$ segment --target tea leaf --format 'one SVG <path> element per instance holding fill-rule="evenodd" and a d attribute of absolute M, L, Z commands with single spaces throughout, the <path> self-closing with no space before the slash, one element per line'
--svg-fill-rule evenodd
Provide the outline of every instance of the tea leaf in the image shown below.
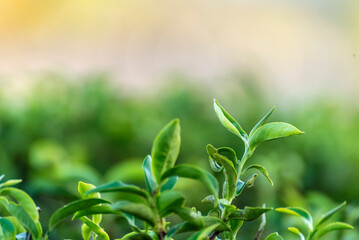
<path fill-rule="evenodd" d="M 229 215 L 229 219 L 234 219 L 238 220 L 251 221 L 259 217 L 264 213 L 273 209 L 274 208 L 256 207 L 247 207 L 247 206 L 243 209 L 241 209 Z"/>
<path fill-rule="evenodd" d="M 227 159 L 227 158 L 222 156 L 218 154 L 214 154 L 214 159 L 217 163 L 218 162 L 224 167 L 225 171 L 224 173 L 225 177 L 225 183 L 226 181 L 225 188 L 224 192 L 225 190 L 226 196 L 225 196 L 229 201 L 233 197 L 236 191 L 237 173 L 234 167 L 232 162 Z"/>
<path fill-rule="evenodd" d="M 290 136 L 293 135 L 303 134 L 303 132 L 299 130 L 295 127 L 287 123 L 281 122 L 274 122 L 263 125 L 254 132 L 249 140 L 249 145 L 252 152 L 254 151 L 254 150 L 260 143 L 271 140 Z"/>
<path fill-rule="evenodd" d="M 86 195 L 91 194 L 97 192 L 123 192 L 135 194 L 142 197 L 146 199 L 150 198 L 149 197 L 148 193 L 144 190 L 140 188 L 135 185 L 132 185 L 124 183 L 121 181 L 114 181 L 116 182 L 111 182 L 97 187 L 86 192 Z"/>
<path fill-rule="evenodd" d="M 254 181 L 258 175 L 257 174 L 253 174 L 244 182 L 239 179 L 237 182 L 236 189 L 236 196 L 240 195 L 243 191 L 245 187 L 246 186 L 251 187 L 253 185 Z"/>
<path fill-rule="evenodd" d="M 343 202 L 343 203 L 331 210 L 322 216 L 318 223 L 316 224 L 315 229 L 319 229 L 321 225 L 334 215 L 336 213 L 341 210 L 341 209 L 345 207 L 346 203 L 346 201 Z"/>
<path fill-rule="evenodd" d="M 254 164 L 248 167 L 244 170 L 243 170 L 242 174 L 243 174 L 248 170 L 253 168 L 259 170 L 267 179 L 271 184 L 273 187 L 273 181 L 271 180 L 267 171 L 263 166 L 256 164 Z"/>
<path fill-rule="evenodd" d="M 41 227 L 39 224 L 39 222 L 32 219 L 28 212 L 20 205 L 9 201 L 5 198 L 4 197 L 0 197 L 0 202 L 4 207 L 12 216 L 16 217 L 19 222 L 29 231 L 33 234 L 34 239 L 38 239 L 41 237 L 42 231 Z"/>
<path fill-rule="evenodd" d="M 176 184 L 178 179 L 178 177 L 177 176 L 173 176 L 171 177 L 163 184 L 161 188 L 161 192 L 169 190 L 172 190 Z"/>
<path fill-rule="evenodd" d="M 17 184 L 23 181 L 21 180 L 23 179 L 13 179 L 9 180 L 5 182 L 0 184 L 0 188 L 9 187 Z"/>
<path fill-rule="evenodd" d="M 11 187 L 7 187 L 7 188 L 0 189 L 0 193 L 5 196 L 9 196 L 16 200 L 16 202 L 26 210 L 31 218 L 35 221 L 38 221 L 39 219 L 39 214 L 37 210 L 37 208 L 34 202 L 30 196 L 28 194 L 21 190 L 16 188 Z"/>
<path fill-rule="evenodd" d="M 254 126 L 250 132 L 249 137 L 250 138 L 256 130 L 264 124 L 265 124 L 268 119 L 275 109 L 275 106 L 273 106 L 273 107 L 259 122 Z"/>
<path fill-rule="evenodd" d="M 289 207 L 285 208 L 277 208 L 276 211 L 292 215 L 300 217 L 308 227 L 311 231 L 313 228 L 313 223 L 311 215 L 304 209 L 296 207 Z"/>
<path fill-rule="evenodd" d="M 113 205 L 113 209 L 117 211 L 121 211 L 125 213 L 130 214 L 137 218 L 147 222 L 148 223 L 152 226 L 156 225 L 155 224 L 155 216 L 151 208 L 146 205 L 139 203 L 133 203 L 125 202 L 121 201 L 123 202 L 118 202 Z"/>
<path fill-rule="evenodd" d="M 143 162 L 142 168 L 143 168 L 145 176 L 145 180 L 147 188 L 149 193 L 151 193 L 155 190 L 157 185 L 153 177 L 151 167 L 152 163 L 152 159 L 150 155 L 147 155 Z"/>
<path fill-rule="evenodd" d="M 218 183 L 216 178 L 211 174 L 197 167 L 195 167 L 190 165 L 182 164 L 184 165 L 179 165 L 169 170 L 163 174 L 162 178 L 162 182 L 163 180 L 172 176 L 176 176 L 185 178 L 189 178 L 193 179 L 198 180 L 204 184 L 211 192 L 216 198 L 217 200 L 218 196 Z"/>
<path fill-rule="evenodd" d="M 266 240 L 285 240 L 276 232 L 274 233 L 273 233 L 269 235 L 264 239 Z"/>
<path fill-rule="evenodd" d="M 95 192 L 90 194 L 85 195 L 87 194 L 85 193 L 91 190 L 96 188 L 96 186 L 91 184 L 85 183 L 81 181 L 78 184 L 78 192 L 80 193 L 81 197 L 85 199 L 92 198 L 101 198 L 101 196 L 99 192 Z M 102 219 L 102 215 L 101 214 L 97 214 L 92 216 L 92 220 L 97 224 L 99 224 L 100 223 Z"/>
<path fill-rule="evenodd" d="M 98 225 L 94 222 L 89 219 L 90 218 L 85 217 L 81 217 L 80 220 L 85 224 L 99 237 L 104 240 L 108 240 L 110 239 L 107 233 Z"/>
<path fill-rule="evenodd" d="M 152 161 L 152 173 L 157 183 L 161 183 L 161 177 L 163 173 L 170 169 L 174 166 L 178 156 L 180 147 L 180 128 L 179 119 L 173 120 L 162 129 L 156 137 L 154 141 L 151 153 Z"/>
<path fill-rule="evenodd" d="M 225 128 L 239 137 L 246 143 L 248 140 L 248 136 L 246 133 L 234 118 L 228 114 L 226 110 L 218 103 L 216 99 L 214 99 L 214 109 L 221 123 Z"/>
<path fill-rule="evenodd" d="M 110 203 L 110 202 L 103 199 L 91 198 L 87 199 L 83 199 L 75 201 L 64 206 L 56 211 L 51 217 L 49 223 L 49 227 L 50 231 L 59 223 L 66 218 L 70 216 L 78 211 L 88 208 L 92 206 L 104 203 Z"/>
<path fill-rule="evenodd" d="M 288 230 L 293 233 L 299 236 L 301 240 L 305 240 L 305 238 L 303 234 L 299 231 L 300 230 L 295 227 L 289 227 Z"/>
<path fill-rule="evenodd" d="M 200 227 L 204 226 L 203 225 L 203 222 L 200 216 L 194 211 L 186 207 L 180 207 L 174 209 L 175 213 L 182 219 L 188 222 L 193 225 Z"/>
<path fill-rule="evenodd" d="M 11 222 L 8 219 L 0 217 L 0 239 L 14 239 L 16 234 L 15 228 Z"/>
<path fill-rule="evenodd" d="M 333 231 L 340 230 L 353 229 L 353 226 L 350 225 L 342 222 L 335 222 L 327 225 L 321 229 L 314 235 L 314 239 L 319 239 L 328 233 L 332 232 Z"/>
<path fill-rule="evenodd" d="M 144 233 L 137 233 L 133 232 L 128 234 L 127 234 L 122 238 L 118 240 L 153 240 L 148 234 Z"/>
<path fill-rule="evenodd" d="M 183 195 L 177 192 L 171 191 L 166 191 L 164 192 L 163 192 L 157 197 L 156 202 L 157 200 L 157 205 L 160 215 L 162 216 L 166 215 L 169 211 L 179 207 L 181 207 L 184 205 L 185 199 Z"/>
<path fill-rule="evenodd" d="M 211 233 L 212 232 L 221 224 L 219 223 L 217 224 L 215 224 L 205 228 L 197 233 L 193 234 L 192 236 L 187 239 L 189 240 L 200 240 L 207 239 L 208 237 Z"/>

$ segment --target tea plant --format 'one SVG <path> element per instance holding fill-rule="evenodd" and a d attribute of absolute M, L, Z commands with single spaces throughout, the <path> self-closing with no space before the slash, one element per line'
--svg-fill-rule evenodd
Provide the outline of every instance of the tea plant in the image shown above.
<path fill-rule="evenodd" d="M 229 147 L 215 147 L 209 144 L 206 148 L 209 156 L 210 167 L 215 172 L 223 172 L 225 181 L 221 184 L 221 195 L 218 180 L 210 173 L 197 167 L 186 164 L 176 165 L 181 143 L 179 119 L 174 119 L 163 128 L 154 140 L 151 154 L 145 157 L 142 167 L 144 172 L 146 189 L 119 181 L 111 182 L 97 187 L 89 183 L 79 182 L 78 189 L 81 199 L 70 203 L 59 209 L 52 216 L 49 223 L 49 231 L 43 235 L 36 206 L 31 198 L 24 192 L 11 186 L 21 180 L 11 180 L 0 184 L 0 203 L 6 210 L 6 217 L 0 217 L 0 239 L 47 239 L 50 232 L 62 221 L 71 216 L 73 220 L 78 219 L 82 222 L 81 232 L 84 240 L 110 239 L 108 234 L 100 225 L 102 218 L 104 214 L 113 214 L 122 217 L 126 220 L 132 231 L 121 238 L 121 240 L 139 239 L 150 240 L 169 240 L 184 232 L 195 232 L 187 239 L 192 240 L 208 239 L 212 240 L 216 239 L 235 240 L 244 221 L 251 221 L 261 216 L 262 221 L 254 239 L 259 240 L 264 230 L 266 220 L 265 213 L 273 209 L 264 206 L 258 207 L 247 206 L 240 209 L 232 202 L 243 193 L 245 188 L 252 187 L 257 176 L 256 172 L 247 178 L 243 178 L 244 173 L 251 170 L 257 170 L 273 185 L 268 173 L 264 167 L 258 164 L 245 165 L 260 144 L 267 141 L 304 133 L 288 123 L 280 122 L 266 123 L 274 108 L 265 115 L 247 134 L 236 120 L 215 100 L 214 107 L 217 116 L 224 127 L 241 139 L 244 144 L 244 152 L 241 158 L 237 158 L 237 153 Z M 289 230 L 294 233 L 302 240 L 317 240 L 331 231 L 352 228 L 348 223 L 336 222 L 324 226 L 325 222 L 333 215 L 344 207 L 344 203 L 326 214 L 314 225 L 310 214 L 304 209 L 294 207 L 282 208 L 276 208 L 277 211 L 299 216 L 307 226 L 306 236 L 297 228 L 290 226 Z M 188 178 L 200 181 L 207 187 L 211 194 L 201 201 L 206 204 L 211 204 L 212 208 L 207 214 L 203 214 L 195 209 L 187 206 L 185 197 L 174 189 L 179 178 Z M 102 198 L 101 193 L 124 193 L 128 195 L 116 195 L 116 201 L 110 201 Z M 172 215 L 176 215 L 183 221 L 174 225 L 166 220 Z M 264 238 L 268 240 L 284 239 L 277 233 L 273 233 Z M 128 194 L 133 195 L 129 199 Z"/>

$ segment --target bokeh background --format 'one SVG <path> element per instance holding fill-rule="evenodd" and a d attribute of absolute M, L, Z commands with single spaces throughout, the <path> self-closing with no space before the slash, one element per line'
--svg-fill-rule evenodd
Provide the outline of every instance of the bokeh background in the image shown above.
<path fill-rule="evenodd" d="M 57 0 L 53 1 L 27 0 L 0 0 L 0 173 L 5 173 L 7 178 L 23 178 L 21 186 L 31 195 L 42 209 L 41 218 L 45 227 L 51 213 L 66 203 L 77 198 L 77 182 L 81 180 L 97 184 L 119 179 L 131 183 L 143 185 L 142 160 L 150 152 L 153 139 L 159 130 L 173 118 L 180 117 L 182 129 L 182 144 L 179 162 L 195 164 L 209 170 L 205 147 L 209 142 L 215 146 L 231 146 L 240 155 L 243 150 L 240 140 L 219 125 L 212 107 L 212 99 L 216 97 L 248 131 L 274 104 L 277 108 L 271 120 L 290 122 L 307 133 L 301 136 L 270 142 L 260 147 L 251 160 L 266 167 L 275 183 L 273 188 L 260 175 L 254 186 L 241 196 L 238 206 L 267 204 L 267 206 L 299 206 L 308 208 L 316 217 L 346 199 L 350 204 L 340 217 L 357 227 L 359 222 L 359 98 L 359 1 L 303 1 L 274 1 L 256 0 L 250 1 L 218 0 L 179 1 L 111 0 L 105 1 Z M 176 188 L 188 197 L 187 205 L 206 211 L 207 207 L 198 203 L 207 193 L 200 183 L 182 180 Z M 266 232 L 278 231 L 287 239 L 295 239 L 285 228 L 299 222 L 271 211 L 267 216 L 268 220 Z M 80 223 L 69 220 L 51 233 L 51 239 L 80 239 Z M 104 225 L 112 237 L 120 237 L 127 229 L 123 219 L 107 216 Z M 241 239 L 253 239 L 259 222 L 252 222 L 240 235 Z M 327 239 L 358 239 L 359 233 L 355 230 L 331 235 Z"/>

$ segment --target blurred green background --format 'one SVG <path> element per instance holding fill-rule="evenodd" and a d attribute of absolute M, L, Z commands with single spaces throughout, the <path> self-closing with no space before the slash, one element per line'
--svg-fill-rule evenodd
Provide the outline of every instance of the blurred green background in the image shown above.
<path fill-rule="evenodd" d="M 345 200 L 350 204 L 340 217 L 358 228 L 359 218 L 359 110 L 358 100 L 359 90 L 359 5 L 359 1 L 260 0 L 244 1 L 230 0 L 226 1 L 208 0 L 189 1 L 179 0 L 151 2 L 143 0 L 103 1 L 73 0 L 50 1 L 34 0 L 0 0 L 0 174 L 5 173 L 7 178 L 21 178 L 25 181 L 19 186 L 27 191 L 41 208 L 41 220 L 46 228 L 49 216 L 59 207 L 77 198 L 77 182 L 81 180 L 95 184 L 116 180 L 143 185 L 142 160 L 151 150 L 152 142 L 158 131 L 173 118 L 180 117 L 182 130 L 182 146 L 178 162 L 194 164 L 209 170 L 208 159 L 205 149 L 206 144 L 233 147 L 239 156 L 243 150 L 240 140 L 221 126 L 214 113 L 212 103 L 214 97 L 248 130 L 274 105 L 278 106 L 271 120 L 289 122 L 304 131 L 304 135 L 267 143 L 258 148 L 251 161 L 265 166 L 274 182 L 273 188 L 260 175 L 255 184 L 242 195 L 238 205 L 299 206 L 307 208 L 317 216 Z M 187 205 L 208 211 L 199 201 L 208 194 L 200 183 L 180 179 L 177 189 L 188 197 Z M 292 218 L 270 211 L 265 233 L 277 231 L 287 239 L 296 239 L 286 229 L 290 225 L 299 223 Z M 80 223 L 69 220 L 54 230 L 50 239 L 80 239 Z M 112 237 L 120 237 L 128 228 L 122 219 L 106 216 L 103 225 Z M 327 240 L 359 240 L 358 230 L 328 235 Z M 247 223 L 239 239 L 252 239 L 260 223 Z"/>

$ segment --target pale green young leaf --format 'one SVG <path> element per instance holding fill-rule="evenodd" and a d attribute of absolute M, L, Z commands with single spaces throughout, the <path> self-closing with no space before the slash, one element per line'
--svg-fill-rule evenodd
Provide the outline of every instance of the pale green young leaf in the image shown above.
<path fill-rule="evenodd" d="M 259 175 L 255 174 L 253 174 L 244 182 L 239 179 L 237 182 L 236 187 L 236 196 L 240 195 L 243 191 L 246 186 L 248 187 L 252 187 L 256 178 Z"/>
<path fill-rule="evenodd" d="M 273 108 L 258 122 L 252 129 L 249 134 L 249 139 L 257 129 L 267 122 L 268 119 L 271 115 L 275 109 L 275 106 L 273 106 Z"/>
<path fill-rule="evenodd" d="M 16 230 L 12 223 L 8 219 L 0 217 L 0 239 L 4 239 L 5 240 L 9 239 L 10 240 L 15 239 L 16 231 Z"/>
<path fill-rule="evenodd" d="M 134 203 L 126 202 L 120 201 L 122 202 L 118 202 L 113 205 L 113 209 L 116 211 L 121 211 L 125 213 L 133 215 L 134 217 L 142 220 L 147 222 L 148 223 L 152 226 L 156 225 L 155 224 L 155 215 L 152 209 L 148 206 L 144 204 L 140 203 Z"/>
<path fill-rule="evenodd" d="M 8 217 L 3 217 L 6 219 L 10 221 L 14 227 L 15 229 L 16 234 L 24 232 L 26 232 L 26 230 L 21 224 L 16 217 L 12 216 L 6 216 Z"/>
<path fill-rule="evenodd" d="M 353 226 L 350 225 L 346 223 L 340 222 L 334 222 L 329 224 L 317 231 L 318 232 L 314 235 L 314 239 L 317 240 L 321 238 L 325 235 L 333 231 L 342 230 L 348 230 L 353 229 Z"/>
<path fill-rule="evenodd" d="M 150 155 L 147 155 L 143 162 L 142 167 L 144 171 L 145 176 L 145 180 L 147 188 L 149 193 L 151 193 L 155 190 L 157 185 L 155 181 L 153 176 L 151 167 L 152 165 L 152 159 Z"/>
<path fill-rule="evenodd" d="M 5 182 L 0 184 L 0 188 L 9 187 L 17 184 L 23 181 L 21 180 L 23 179 L 13 179 L 9 180 Z"/>
<path fill-rule="evenodd" d="M 144 190 L 140 188 L 135 185 L 128 184 L 124 183 L 121 181 L 114 181 L 116 182 L 112 182 L 101 185 L 95 188 L 90 190 L 85 193 L 87 195 L 98 192 L 102 193 L 107 192 L 122 192 L 135 194 L 146 199 L 150 198 L 149 197 L 149 194 Z"/>
<path fill-rule="evenodd" d="M 324 223 L 335 214 L 345 207 L 346 203 L 346 201 L 343 202 L 343 203 L 336 207 L 331 210 L 323 215 L 318 222 L 315 227 L 316 230 L 320 228 L 322 225 Z"/>
<path fill-rule="evenodd" d="M 207 239 L 212 232 L 221 224 L 219 223 L 209 226 L 198 232 L 189 237 L 188 240 L 202 240 Z"/>
<path fill-rule="evenodd" d="M 215 161 L 218 162 L 224 167 L 225 171 L 225 173 L 224 171 L 226 185 L 225 186 L 225 190 L 226 196 L 223 197 L 225 197 L 229 200 L 232 199 L 235 194 L 236 190 L 237 177 L 237 173 L 234 167 L 232 162 L 227 159 L 227 158 L 223 156 L 218 154 L 214 154 L 214 156 L 213 156 Z"/>
<path fill-rule="evenodd" d="M 309 212 L 302 208 L 296 207 L 288 207 L 286 208 L 277 208 L 276 211 L 292 215 L 296 216 L 301 218 L 306 225 L 307 225 L 311 232 L 313 229 L 313 224 L 312 217 L 309 213 Z"/>
<path fill-rule="evenodd" d="M 274 233 L 273 233 L 269 235 L 264 239 L 266 240 L 285 240 L 276 232 Z"/>
<path fill-rule="evenodd" d="M 251 169 L 256 169 L 260 171 L 266 178 L 271 184 L 273 187 L 273 181 L 271 180 L 267 171 L 263 166 L 256 164 L 252 164 L 254 165 L 251 165 L 244 170 L 243 169 L 242 175 L 247 171 Z"/>
<path fill-rule="evenodd" d="M 252 135 L 249 140 L 249 146 L 252 153 L 254 150 L 260 143 L 271 140 L 290 136 L 294 135 L 303 134 L 303 132 L 298 129 L 290 124 L 282 122 L 273 122 L 264 125 L 258 128 Z"/>
<path fill-rule="evenodd" d="M 7 196 L 13 198 L 16 202 L 18 204 L 23 207 L 34 221 L 38 221 L 39 219 L 39 214 L 36 206 L 34 202 L 30 196 L 25 192 L 19 189 L 11 187 L 5 187 L 7 188 L 0 189 L 0 194 L 4 196 Z M 9 199 L 8 199 L 8 200 L 12 201 Z"/>
<path fill-rule="evenodd" d="M 172 210 L 176 208 L 181 207 L 184 205 L 185 199 L 183 195 L 177 192 L 171 191 L 163 191 L 156 199 L 157 205 L 160 215 L 164 217 L 164 216 Z"/>
<path fill-rule="evenodd" d="M 99 192 L 89 193 L 91 194 L 87 194 L 85 193 L 91 190 L 96 188 L 96 186 L 92 184 L 85 183 L 81 181 L 79 181 L 78 186 L 78 192 L 80 193 L 81 197 L 85 199 L 92 198 L 101 198 L 101 196 Z M 97 224 L 99 224 L 100 223 L 102 219 L 102 215 L 101 214 L 97 214 L 92 216 L 92 220 Z"/>
<path fill-rule="evenodd" d="M 304 235 L 300 232 L 298 228 L 294 227 L 288 227 L 288 230 L 293 233 L 297 235 L 301 240 L 305 240 L 305 239 Z"/>
<path fill-rule="evenodd" d="M 132 232 L 125 235 L 125 236 L 120 239 L 116 239 L 119 240 L 153 240 L 153 238 L 149 236 L 149 235 L 145 233 L 140 233 Z"/>
<path fill-rule="evenodd" d="M 182 219 L 188 222 L 193 225 L 200 227 L 204 226 L 203 225 L 203 222 L 201 216 L 199 216 L 197 212 L 193 211 L 193 210 L 186 207 L 179 207 L 174 209 L 175 213 Z"/>
<path fill-rule="evenodd" d="M 247 205 L 244 209 L 240 209 L 233 213 L 229 215 L 229 219 L 234 219 L 238 220 L 251 221 L 259 217 L 264 213 L 269 211 L 273 209 L 274 208 L 258 207 L 247 207 Z"/>
<path fill-rule="evenodd" d="M 183 164 L 184 165 L 179 165 L 165 172 L 162 177 L 162 181 L 172 176 L 176 176 L 186 178 L 194 179 L 199 181 L 203 183 L 211 192 L 215 197 L 217 200 L 218 198 L 218 183 L 216 178 L 211 174 L 197 167 L 192 166 Z"/>
<path fill-rule="evenodd" d="M 174 119 L 162 129 L 156 137 L 153 144 L 151 153 L 152 161 L 152 173 L 157 183 L 161 183 L 161 177 L 163 173 L 170 169 L 174 166 L 178 156 L 180 147 L 180 124 L 178 119 Z"/>
<path fill-rule="evenodd" d="M 214 109 L 221 123 L 225 128 L 239 137 L 246 143 L 248 141 L 248 137 L 247 133 L 246 133 L 235 119 L 230 115 L 227 112 L 217 101 L 218 100 L 214 99 Z"/>
<path fill-rule="evenodd" d="M 169 178 L 168 179 L 161 187 L 161 192 L 171 190 L 174 188 L 177 182 L 178 178 L 177 176 L 173 176 Z"/>
<path fill-rule="evenodd" d="M 83 240 L 90 240 L 92 234 L 92 230 L 85 224 L 82 224 L 81 229 L 82 236 Z"/>
<path fill-rule="evenodd" d="M 102 199 L 92 198 L 88 198 L 90 199 L 83 199 L 72 202 L 62 207 L 55 212 L 51 217 L 49 223 L 49 227 L 50 231 L 59 223 L 66 218 L 74 214 L 78 211 L 84 210 L 85 209 L 100 204 L 106 204 L 110 203 L 109 201 Z"/>
<path fill-rule="evenodd" d="M 22 226 L 30 232 L 32 233 L 34 239 L 36 240 L 40 239 L 42 232 L 41 226 L 40 228 L 39 226 L 39 222 L 34 220 L 22 206 L 13 202 L 8 201 L 5 197 L 0 197 L 0 202 L 4 207 L 12 216 L 16 217 L 18 221 L 22 224 Z"/>
<path fill-rule="evenodd" d="M 97 236 L 103 240 L 110 240 L 110 239 L 107 233 L 97 224 L 88 218 L 86 217 L 81 217 L 80 220 L 90 228 Z"/>

